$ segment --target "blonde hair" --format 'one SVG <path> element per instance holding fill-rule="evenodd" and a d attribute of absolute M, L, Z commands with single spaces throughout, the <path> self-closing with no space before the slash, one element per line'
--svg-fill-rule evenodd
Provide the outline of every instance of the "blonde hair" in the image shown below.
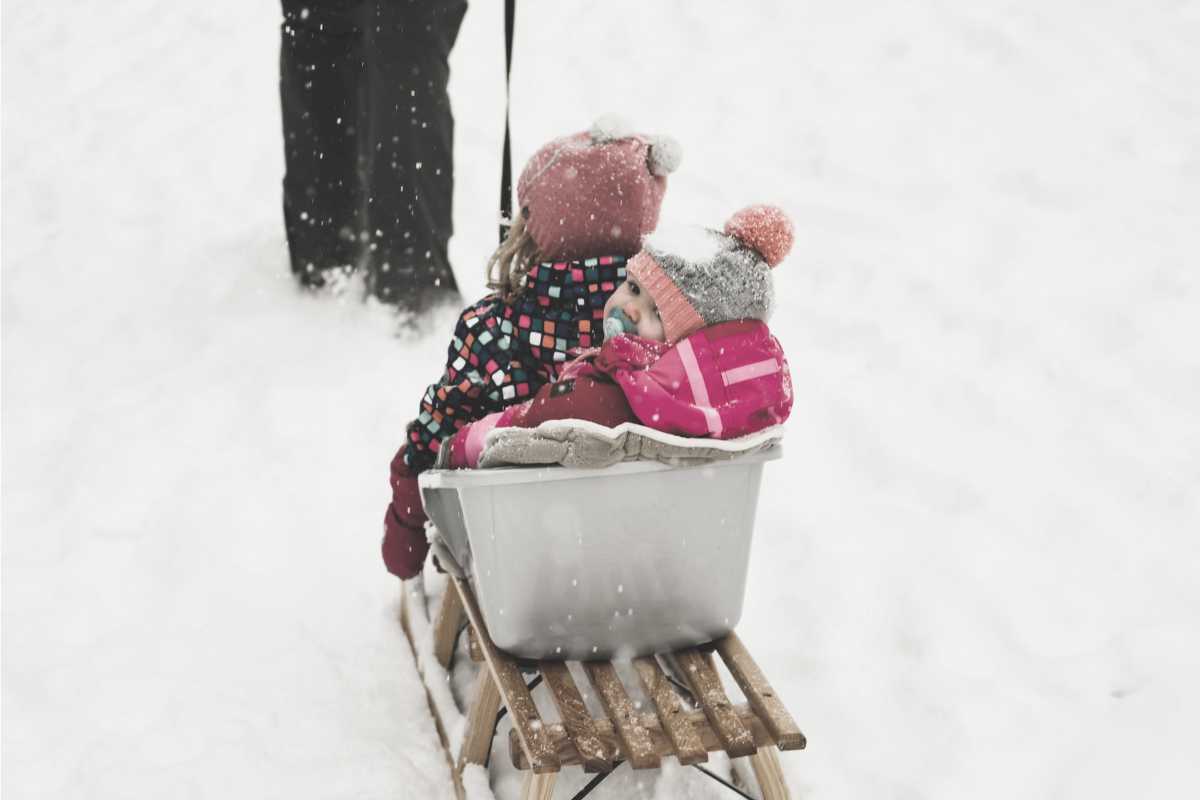
<path fill-rule="evenodd" d="M 488 260 L 486 269 L 487 287 L 498 292 L 505 303 L 511 303 L 523 291 L 525 279 L 531 267 L 541 260 L 536 243 L 525 225 L 525 212 L 522 208 L 515 216 L 504 240 Z"/>

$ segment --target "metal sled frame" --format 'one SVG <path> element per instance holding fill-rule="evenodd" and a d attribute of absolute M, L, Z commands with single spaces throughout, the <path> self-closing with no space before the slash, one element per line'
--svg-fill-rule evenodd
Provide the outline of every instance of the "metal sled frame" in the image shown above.
<path fill-rule="evenodd" d="M 580 662 L 605 712 L 604 718 L 592 718 L 564 661 L 520 661 L 499 650 L 492 642 L 468 581 L 450 577 L 440 607 L 432 621 L 434 656 L 447 669 L 465 620 L 471 658 L 481 663 L 467 714 L 467 724 L 460 751 L 454 755 L 435 704 L 426 692 L 459 799 L 464 797 L 462 771 L 467 764 L 487 764 L 498 720 L 506 714 L 513 720 L 508 742 L 513 765 L 524 772 L 522 800 L 549 800 L 562 767 L 577 766 L 597 775 L 574 796 L 581 799 L 624 760 L 636 770 L 658 768 L 664 756 L 675 756 L 681 765 L 693 765 L 746 798 L 751 796 L 700 766 L 711 752 L 725 751 L 731 759 L 748 757 L 765 800 L 790 799 L 776 750 L 804 749 L 806 739 L 735 632 L 705 646 L 637 658 L 632 663 L 646 697 L 653 700 L 654 714 L 637 710 L 611 661 Z M 547 684 L 560 720 L 542 720 L 530 691 L 543 680 Z M 725 693 L 711 653 L 717 652 L 748 702 L 735 705 Z M 401 624 L 416 656 L 417 648 L 410 622 L 411 604 L 404 590 L 401 605 Z M 686 682 L 686 686 L 668 675 L 659 659 Z M 527 685 L 522 673 L 537 673 Z M 700 709 L 691 711 L 683 698 Z"/>

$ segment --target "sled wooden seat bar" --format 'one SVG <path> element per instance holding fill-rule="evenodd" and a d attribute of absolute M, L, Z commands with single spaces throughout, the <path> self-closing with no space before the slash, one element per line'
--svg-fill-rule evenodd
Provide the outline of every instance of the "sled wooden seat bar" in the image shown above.
<path fill-rule="evenodd" d="M 546 731 L 561 765 L 570 766 L 581 765 L 582 761 L 562 723 L 554 723 L 547 726 Z M 674 746 L 655 713 L 639 713 L 639 722 L 649 735 L 655 752 L 660 760 L 675 754 Z M 694 728 L 706 753 L 725 750 L 723 744 L 702 711 L 685 712 L 684 720 Z M 752 734 L 760 748 L 770 750 L 775 744 L 768 731 L 748 705 L 738 704 L 735 708 L 737 714 Z M 594 720 L 603 751 L 611 756 L 620 752 L 622 745 L 611 720 L 602 718 Z M 515 734 L 510 731 L 509 736 L 511 762 L 519 769 L 528 770 L 528 762 Z"/>
<path fill-rule="evenodd" d="M 634 769 L 658 768 L 661 760 L 654 750 L 650 734 L 641 723 L 635 708 L 612 663 L 608 661 L 589 661 L 582 664 L 608 717 L 613 723 L 625 757 Z"/>
<path fill-rule="evenodd" d="M 613 769 L 613 759 L 605 750 L 600 740 L 593 720 L 565 662 L 541 662 L 540 672 L 549 688 L 565 729 L 584 767 L 585 772 L 603 772 Z"/>
<path fill-rule="evenodd" d="M 675 652 L 673 656 L 693 695 L 716 732 L 730 758 L 753 755 L 758 749 L 752 733 L 741 720 L 724 690 L 709 654 L 700 652 L 697 648 L 689 648 Z"/>
<path fill-rule="evenodd" d="M 587 794 L 614 768 L 627 761 L 633 769 L 654 769 L 672 755 L 682 765 L 699 767 L 713 752 L 724 751 L 731 758 L 748 757 L 764 800 L 787 800 L 791 795 L 784 779 L 777 751 L 805 748 L 806 739 L 739 637 L 734 632 L 712 643 L 631 660 L 639 687 L 625 684 L 613 660 L 577 661 L 603 714 L 594 718 L 567 662 L 520 660 L 498 649 L 490 637 L 472 589 L 466 579 L 448 578 L 441 605 L 429 625 L 436 661 L 448 669 L 463 629 L 468 635 L 466 650 L 479 665 L 459 753 L 449 754 L 457 798 L 465 797 L 461 774 L 468 764 L 487 765 L 499 717 L 510 716 L 509 751 L 513 766 L 525 772 L 521 800 L 550 800 L 559 773 L 566 766 L 596 775 L 576 796 Z M 736 704 L 729 699 L 717 670 L 714 653 L 719 655 L 747 702 Z M 558 718 L 546 721 L 535 704 L 531 690 L 543 681 Z M 426 685 L 426 690 L 444 748 L 448 738 Z M 405 630 L 416 651 L 407 617 L 414 610 L 401 606 Z M 630 697 L 634 687 L 650 702 L 639 706 Z M 710 772 L 740 794 L 743 790 Z"/>
<path fill-rule="evenodd" d="M 715 643 L 717 651 L 751 707 L 762 721 L 781 750 L 792 750 L 805 748 L 805 737 L 735 632 L 731 632 Z"/>
<path fill-rule="evenodd" d="M 644 691 L 654 704 L 659 719 L 674 748 L 675 754 L 681 764 L 686 766 L 707 761 L 708 753 L 694 725 L 690 723 L 680 698 L 670 683 L 656 658 L 651 655 L 634 659 L 633 663 Z"/>

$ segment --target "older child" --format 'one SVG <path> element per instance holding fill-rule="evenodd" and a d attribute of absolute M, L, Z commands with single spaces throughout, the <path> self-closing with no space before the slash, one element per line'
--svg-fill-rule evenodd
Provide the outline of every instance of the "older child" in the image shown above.
<path fill-rule="evenodd" d="M 572 349 L 599 344 L 606 302 L 626 276 L 626 262 L 657 223 L 668 174 L 678 167 L 680 151 L 673 139 L 632 134 L 620 120 L 605 117 L 588 131 L 553 140 L 535 153 L 522 172 L 517 186 L 518 212 L 505 240 L 488 262 L 490 294 L 462 313 L 450 344 L 445 372 L 424 394 L 417 418 L 407 426 L 407 441 L 391 463 L 393 500 L 386 511 L 383 557 L 389 571 L 405 579 L 419 573 L 427 550 L 416 476 L 433 464 L 443 441 L 469 422 L 529 399 L 557 375 Z"/>
<path fill-rule="evenodd" d="M 442 448 L 437 465 L 449 468 L 477 467 L 490 431 L 506 427 L 533 427 L 552 419 L 581 419 L 611 427 L 630 420 L 671 434 L 724 439 L 748 435 L 786 420 L 792 404 L 790 376 L 783 352 L 765 324 L 774 305 L 771 271 L 792 248 L 792 223 L 778 207 L 754 206 L 734 214 L 721 232 L 701 230 L 684 237 L 649 236 L 642 251 L 629 262 L 627 282 L 604 304 L 604 327 L 609 333 L 602 347 L 586 351 L 568 365 L 555 380 L 527 401 L 462 427 Z M 412 530 L 398 546 L 411 553 L 426 552 L 423 531 Z M 393 506 L 420 502 L 405 491 L 394 495 Z"/>

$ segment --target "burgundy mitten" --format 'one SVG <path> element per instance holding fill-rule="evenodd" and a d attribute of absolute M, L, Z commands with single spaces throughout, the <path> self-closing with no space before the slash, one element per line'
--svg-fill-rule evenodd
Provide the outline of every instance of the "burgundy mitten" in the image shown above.
<path fill-rule="evenodd" d="M 403 579 L 408 579 L 420 574 L 429 547 L 424 530 L 424 524 L 427 518 L 423 510 L 418 487 L 417 477 L 404 462 L 404 447 L 400 447 L 391 464 L 392 499 L 385 514 L 382 554 L 385 565 L 389 572 Z"/>

